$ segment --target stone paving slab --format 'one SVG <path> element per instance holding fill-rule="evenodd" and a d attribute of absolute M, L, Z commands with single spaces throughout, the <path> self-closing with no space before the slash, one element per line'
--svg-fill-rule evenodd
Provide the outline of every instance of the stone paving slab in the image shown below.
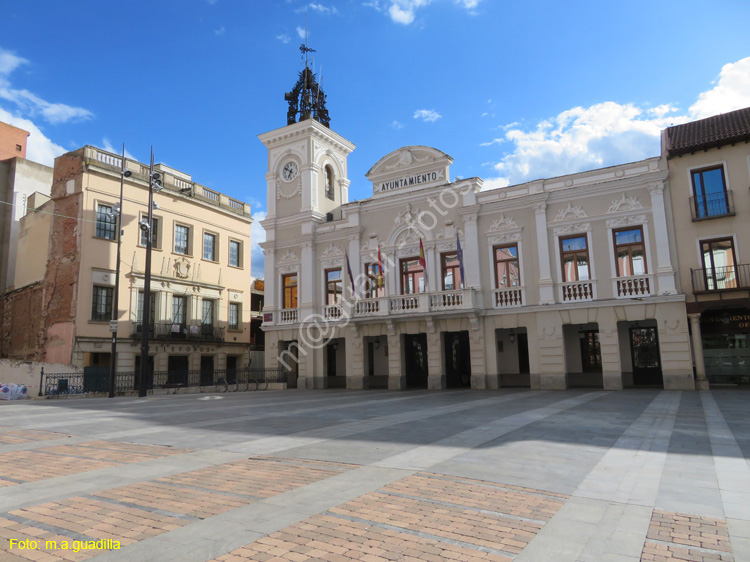
<path fill-rule="evenodd" d="M 586 391 L 554 392 L 503 391 L 405 392 L 328 390 L 222 395 L 210 400 L 195 396 L 26 402 L 0 408 L 0 561 L 67 560 L 190 562 L 247 560 L 297 562 L 490 560 L 524 562 L 565 562 L 750 561 L 750 441 L 744 433 L 750 423 L 743 392 Z M 46 541 L 111 541 L 89 549 L 47 548 Z M 9 540 L 38 540 L 40 549 L 9 549 Z"/>

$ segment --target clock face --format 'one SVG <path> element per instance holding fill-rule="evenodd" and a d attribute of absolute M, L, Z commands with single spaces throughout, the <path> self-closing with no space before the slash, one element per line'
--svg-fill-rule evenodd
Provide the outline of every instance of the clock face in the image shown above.
<path fill-rule="evenodd" d="M 298 171 L 298 167 L 295 161 L 289 161 L 283 166 L 282 171 L 282 179 L 287 182 L 291 181 L 297 177 Z"/>

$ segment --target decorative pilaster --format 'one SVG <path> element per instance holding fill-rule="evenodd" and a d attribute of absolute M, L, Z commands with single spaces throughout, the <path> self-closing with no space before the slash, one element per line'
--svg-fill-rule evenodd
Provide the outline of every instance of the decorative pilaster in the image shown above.
<path fill-rule="evenodd" d="M 264 274 L 266 281 L 264 285 L 264 295 L 263 312 L 272 312 L 276 310 L 276 285 L 281 283 L 281 279 L 277 279 L 275 264 L 275 252 L 273 248 L 268 248 L 263 250 L 264 254 L 265 268 Z"/>
<path fill-rule="evenodd" d="M 465 240 L 462 243 L 462 250 L 464 254 L 464 270 L 466 277 L 464 284 L 465 288 L 481 288 L 479 252 L 479 241 L 477 221 L 477 213 L 463 216 Z"/>
<path fill-rule="evenodd" d="M 300 316 L 299 320 L 302 321 L 306 318 L 310 317 L 314 312 L 315 300 L 316 277 L 317 273 L 315 266 L 314 253 L 312 242 L 306 241 L 301 244 L 301 270 L 298 282 Z"/>
<path fill-rule="evenodd" d="M 437 330 L 428 331 L 426 335 L 427 341 L 427 355 L 428 377 L 428 389 L 433 390 L 440 390 L 446 388 L 446 377 L 443 371 L 444 362 L 443 357 L 443 347 L 441 344 L 441 333 Z"/>
<path fill-rule="evenodd" d="M 402 372 L 402 363 L 401 336 L 389 331 L 387 338 L 388 352 L 388 389 L 395 390 L 404 389 L 406 386 L 406 379 Z"/>
<path fill-rule="evenodd" d="M 647 186 L 651 196 L 655 238 L 657 249 L 657 257 L 658 263 L 656 272 L 658 281 L 658 293 L 663 295 L 670 294 L 677 294 L 677 290 L 675 284 L 674 270 L 671 260 L 669 245 L 669 240 L 664 199 L 664 184 L 660 183 Z"/>
<path fill-rule="evenodd" d="M 542 202 L 533 205 L 535 216 L 536 233 L 538 254 L 538 264 L 540 277 L 539 282 L 539 304 L 552 304 L 555 302 L 553 281 L 551 277 L 549 248 L 547 226 L 546 210 L 547 206 L 546 202 Z"/>
<path fill-rule="evenodd" d="M 688 314 L 691 332 L 691 341 L 696 372 L 696 390 L 708 390 L 710 387 L 706 375 L 705 363 L 702 342 L 700 323 L 700 313 Z"/>

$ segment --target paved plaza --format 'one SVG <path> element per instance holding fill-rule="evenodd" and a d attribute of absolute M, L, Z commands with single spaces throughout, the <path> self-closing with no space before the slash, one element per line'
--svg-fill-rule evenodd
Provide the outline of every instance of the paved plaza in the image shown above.
<path fill-rule="evenodd" d="M 508 561 L 525 562 L 750 561 L 750 394 L 743 390 L 688 392 L 650 390 L 545 392 L 517 390 L 487 391 L 313 391 L 297 390 L 136 398 L 39 400 L 0 404 L 0 561 L 168 561 L 373 562 Z"/>

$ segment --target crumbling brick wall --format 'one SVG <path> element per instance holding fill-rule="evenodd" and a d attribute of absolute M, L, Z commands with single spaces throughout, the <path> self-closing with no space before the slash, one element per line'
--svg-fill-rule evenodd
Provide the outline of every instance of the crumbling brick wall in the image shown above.
<path fill-rule="evenodd" d="M 38 282 L 17 290 L 6 293 L 2 299 L 2 320 L 0 336 L 0 357 L 29 361 L 40 361 L 44 355 L 44 343 L 45 333 L 42 316 L 43 288 L 43 282 Z"/>

